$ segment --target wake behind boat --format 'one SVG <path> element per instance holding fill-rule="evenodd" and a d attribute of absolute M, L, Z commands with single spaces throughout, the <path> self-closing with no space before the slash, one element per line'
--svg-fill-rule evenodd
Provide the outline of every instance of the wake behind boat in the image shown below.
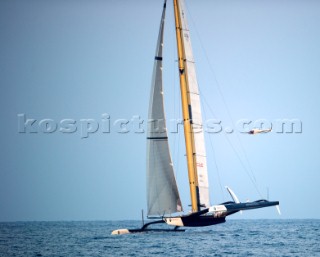
<path fill-rule="evenodd" d="M 184 0 L 173 0 L 175 21 L 178 58 L 178 69 L 180 81 L 180 85 L 186 152 L 191 204 L 191 211 L 187 214 L 181 214 L 183 210 L 176 181 L 169 147 L 164 107 L 163 83 L 162 79 L 163 41 L 166 5 L 166 0 L 164 3 L 156 49 L 153 72 L 149 106 L 147 138 L 147 194 L 148 216 L 158 220 L 144 224 L 140 229 L 119 229 L 112 232 L 112 234 L 123 234 L 150 231 L 149 226 L 156 224 L 165 223 L 174 227 L 170 229 L 159 229 L 155 231 L 182 231 L 179 227 L 191 227 L 208 226 L 223 223 L 227 216 L 241 211 L 279 205 L 278 201 L 259 200 L 251 202 L 241 203 L 231 189 L 227 188 L 233 200 L 213 206 L 210 203 L 206 151 L 203 131 L 194 133 L 194 127 L 202 127 L 202 117 L 199 90 L 196 75 L 195 64 L 193 56 Z"/>

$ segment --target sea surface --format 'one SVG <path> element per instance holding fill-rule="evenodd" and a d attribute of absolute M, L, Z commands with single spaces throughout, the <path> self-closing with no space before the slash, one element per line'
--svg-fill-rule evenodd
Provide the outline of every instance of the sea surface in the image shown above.
<path fill-rule="evenodd" d="M 308 257 L 320 256 L 320 220 L 281 220 L 229 220 L 225 223 L 213 226 L 200 228 L 189 228 L 184 232 L 153 232 L 122 235 L 111 235 L 112 230 L 120 228 L 137 228 L 141 226 L 141 221 L 113 221 L 37 222 L 16 222 L 0 223 L 0 256 L 6 257 L 13 256 L 120 256 L 220 256 L 304 256 Z"/>

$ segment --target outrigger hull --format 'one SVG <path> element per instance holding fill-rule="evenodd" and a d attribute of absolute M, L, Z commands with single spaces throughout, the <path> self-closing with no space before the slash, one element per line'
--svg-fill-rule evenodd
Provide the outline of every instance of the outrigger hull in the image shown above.
<path fill-rule="evenodd" d="M 159 228 L 153 229 L 147 228 L 151 225 L 156 224 L 165 223 L 165 220 L 156 220 L 158 221 L 154 221 L 144 224 L 141 228 L 137 229 L 119 229 L 112 231 L 111 235 L 117 235 L 134 233 L 151 232 L 183 232 L 186 230 L 182 229 L 181 229 L 177 226 L 176 226 L 172 229 L 165 229 Z"/>

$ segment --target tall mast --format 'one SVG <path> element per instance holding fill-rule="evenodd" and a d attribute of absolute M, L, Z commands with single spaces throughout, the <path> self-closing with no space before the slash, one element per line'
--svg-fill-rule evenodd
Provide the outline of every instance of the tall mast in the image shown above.
<path fill-rule="evenodd" d="M 178 63 L 179 67 L 181 96 L 182 102 L 182 109 L 184 125 L 184 130 L 186 151 L 188 172 L 191 200 L 192 212 L 196 212 L 200 210 L 199 189 L 198 182 L 197 167 L 195 157 L 195 147 L 193 131 L 192 125 L 191 104 L 190 98 L 188 93 L 189 91 L 189 86 L 186 74 L 187 74 L 186 64 L 185 66 L 186 56 L 182 36 L 183 32 L 181 22 L 179 2 L 178 0 L 174 0 L 174 10 L 176 30 L 177 47 L 178 57 Z"/>

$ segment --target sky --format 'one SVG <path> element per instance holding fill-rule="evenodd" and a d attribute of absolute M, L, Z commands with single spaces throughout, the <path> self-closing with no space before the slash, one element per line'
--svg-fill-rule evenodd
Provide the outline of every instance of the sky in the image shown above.
<path fill-rule="evenodd" d="M 2 0 L 0 4 L 0 114 L 2 127 L 0 137 L 1 146 L 0 177 L 0 221 L 106 220 L 140 219 L 141 208 L 146 210 L 146 135 L 139 130 L 137 119 L 146 120 L 154 56 L 163 1 L 95 0 L 41 1 Z M 237 214 L 230 217 L 240 219 L 263 218 L 287 219 L 296 218 L 320 218 L 320 208 L 318 204 L 320 173 L 320 137 L 316 130 L 320 125 L 320 33 L 320 2 L 308 0 L 283 1 L 234 1 L 186 0 L 192 42 L 203 106 L 204 120 L 213 119 L 220 120 L 223 128 L 221 133 L 205 133 L 206 141 L 211 204 L 232 200 L 223 186 L 230 186 L 241 201 L 262 199 L 279 200 L 282 216 L 278 215 L 274 207 Z M 164 88 L 167 120 L 181 118 L 172 4 L 168 2 L 164 49 Z M 169 134 L 175 172 L 184 208 L 188 210 L 190 201 L 182 131 Z M 253 122 L 247 126 L 253 128 L 254 121 L 261 119 L 272 123 L 274 129 L 271 133 L 252 136 L 238 131 L 235 126 L 245 119 Z M 294 127 L 294 133 L 279 133 L 278 119 L 295 119 L 302 123 L 302 131 Z M 234 127 L 234 133 L 225 133 L 225 127 Z M 125 120 L 129 121 L 128 126 L 120 127 Z"/>

